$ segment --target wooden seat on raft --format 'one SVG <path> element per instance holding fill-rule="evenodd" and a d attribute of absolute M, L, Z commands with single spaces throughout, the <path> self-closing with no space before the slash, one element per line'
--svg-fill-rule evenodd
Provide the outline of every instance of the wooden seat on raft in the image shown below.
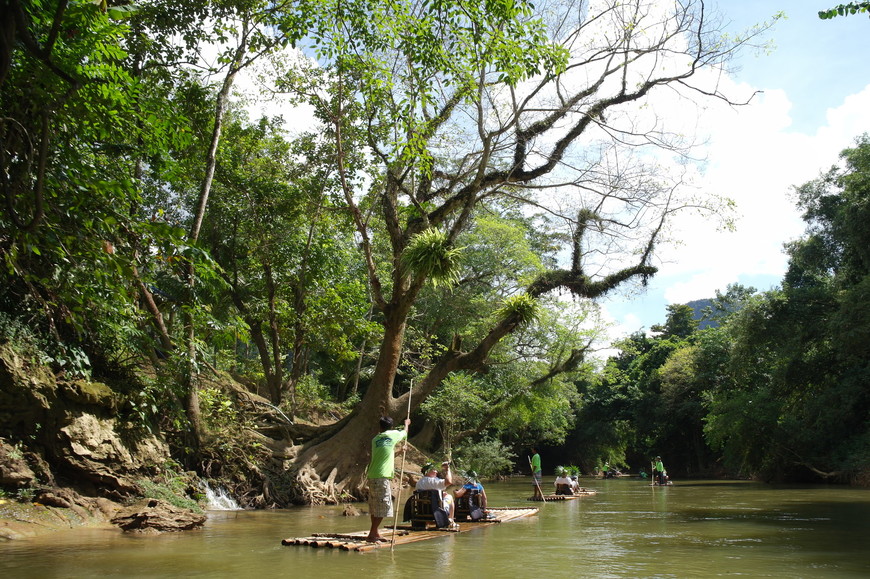
<path fill-rule="evenodd" d="M 406 502 L 404 509 L 404 516 L 403 520 L 410 521 L 411 527 L 415 529 L 424 529 L 430 524 L 434 524 L 437 529 L 448 525 L 447 515 L 442 506 L 442 501 L 441 492 L 436 490 L 428 490 L 426 491 L 415 491 Z"/>
<path fill-rule="evenodd" d="M 479 491 L 475 490 L 469 490 L 460 497 L 456 497 L 455 510 L 455 521 L 461 521 L 480 520 L 484 514 L 481 509 Z"/>
<path fill-rule="evenodd" d="M 574 493 L 570 485 L 566 484 L 557 484 L 555 494 L 558 495 L 573 495 Z"/>

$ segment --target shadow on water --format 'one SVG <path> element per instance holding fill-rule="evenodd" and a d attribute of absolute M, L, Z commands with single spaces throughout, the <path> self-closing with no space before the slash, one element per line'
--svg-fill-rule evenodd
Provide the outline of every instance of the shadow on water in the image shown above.
<path fill-rule="evenodd" d="M 694 481 L 690 480 L 686 481 L 681 480 L 676 482 L 670 486 L 689 487 L 701 487 L 708 488 L 713 487 L 744 488 L 748 485 L 757 485 L 761 488 L 767 485 L 753 481 L 740 480 L 714 481 L 704 480 Z"/>

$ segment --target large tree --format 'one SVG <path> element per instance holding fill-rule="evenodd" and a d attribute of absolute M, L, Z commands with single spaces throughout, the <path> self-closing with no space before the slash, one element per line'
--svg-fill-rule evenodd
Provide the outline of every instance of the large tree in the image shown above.
<path fill-rule="evenodd" d="M 730 38 L 718 33 L 705 2 L 617 2 L 528 4 L 475 1 L 334 5 L 335 23 L 312 30 L 328 90 L 304 86 L 336 146 L 336 165 L 367 268 L 371 297 L 384 331 L 371 383 L 355 413 L 335 427 L 331 437 L 303 447 L 298 459 L 299 481 L 333 499 L 342 491 L 362 492 L 370 436 L 378 413 L 402 417 L 408 407 L 415 409 L 453 371 L 486 371 L 489 354 L 499 342 L 533 318 L 536 299 L 562 291 L 582 300 L 595 299 L 631 280 L 644 280 L 655 273 L 652 256 L 671 215 L 689 202 L 682 196 L 680 172 L 661 170 L 643 148 L 680 152 L 684 144 L 656 117 L 643 112 L 665 88 L 674 99 L 728 99 L 704 73 L 721 71 L 735 51 L 755 37 Z M 486 333 L 469 343 L 456 335 L 409 394 L 408 384 L 396 381 L 409 315 L 427 282 L 455 279 L 460 255 L 455 243 L 487 200 L 506 197 L 550 211 L 569 234 L 567 265 L 542 271 L 488 320 Z M 362 146 L 376 163 L 378 172 L 365 177 L 351 170 L 346 155 Z"/>

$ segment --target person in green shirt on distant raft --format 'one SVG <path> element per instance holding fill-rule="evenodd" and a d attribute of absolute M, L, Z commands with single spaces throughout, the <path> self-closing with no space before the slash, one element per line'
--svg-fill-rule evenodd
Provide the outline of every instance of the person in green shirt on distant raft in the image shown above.
<path fill-rule="evenodd" d="M 655 483 L 659 485 L 666 485 L 668 480 L 668 479 L 662 460 L 660 456 L 656 456 L 654 464 L 653 478 Z"/>
<path fill-rule="evenodd" d="M 371 460 L 368 469 L 369 502 L 371 526 L 366 542 L 388 542 L 379 533 L 379 527 L 384 518 L 393 517 L 393 507 L 391 483 L 394 473 L 394 451 L 397 443 L 407 439 L 407 434 L 410 423 L 410 418 L 404 420 L 404 429 L 392 429 L 393 421 L 392 417 L 384 416 L 379 419 L 380 432 L 372 440 Z"/>
<path fill-rule="evenodd" d="M 542 480 L 542 468 L 540 456 L 536 447 L 531 447 L 532 455 L 530 459 L 530 465 L 532 474 L 534 489 L 534 498 L 543 500 L 543 496 L 540 485 Z"/>

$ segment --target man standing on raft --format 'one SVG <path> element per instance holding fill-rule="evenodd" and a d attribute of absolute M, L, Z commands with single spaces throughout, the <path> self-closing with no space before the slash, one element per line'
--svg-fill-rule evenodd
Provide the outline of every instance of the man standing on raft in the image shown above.
<path fill-rule="evenodd" d="M 532 455 L 530 459 L 530 466 L 533 480 L 534 490 L 533 488 L 534 498 L 544 500 L 543 494 L 540 486 L 542 479 L 542 471 L 541 458 L 536 447 L 531 447 Z"/>
<path fill-rule="evenodd" d="M 654 484 L 662 485 L 663 486 L 667 484 L 666 473 L 662 460 L 660 456 L 656 456 L 654 464 L 654 468 L 653 473 Z"/>
<path fill-rule="evenodd" d="M 393 517 L 393 507 L 391 483 L 394 473 L 394 451 L 397 443 L 407 439 L 407 434 L 410 423 L 409 417 L 404 422 L 404 429 L 392 429 L 393 421 L 391 417 L 385 416 L 379 419 L 380 432 L 372 440 L 371 460 L 368 469 L 369 502 L 371 526 L 366 542 L 388 542 L 379 533 L 379 527 L 384 518 Z"/>

